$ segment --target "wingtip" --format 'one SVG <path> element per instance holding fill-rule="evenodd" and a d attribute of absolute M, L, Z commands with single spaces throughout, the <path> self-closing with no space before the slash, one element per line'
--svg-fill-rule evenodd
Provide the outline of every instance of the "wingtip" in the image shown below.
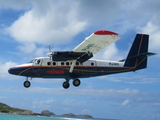
<path fill-rule="evenodd" d="M 98 30 L 100 31 L 95 31 L 94 34 L 99 35 L 119 35 L 117 33 L 110 31 L 102 30 Z"/>

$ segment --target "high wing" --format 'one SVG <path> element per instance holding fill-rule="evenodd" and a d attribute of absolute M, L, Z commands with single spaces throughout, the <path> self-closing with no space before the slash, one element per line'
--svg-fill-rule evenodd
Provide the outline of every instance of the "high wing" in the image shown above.
<path fill-rule="evenodd" d="M 63 61 L 72 60 L 72 64 L 69 70 L 69 71 L 71 74 L 77 61 L 81 63 L 85 62 L 86 61 L 92 57 L 93 57 L 93 54 L 95 54 L 112 43 L 120 38 L 117 33 L 116 33 L 109 31 L 104 30 L 100 30 L 93 33 L 88 37 L 80 44 L 75 48 L 71 51 L 65 51 L 53 52 L 46 55 L 51 56 L 52 56 L 52 60 L 55 61 Z"/>
<path fill-rule="evenodd" d="M 106 47 L 120 38 L 117 33 L 116 33 L 109 31 L 104 30 L 101 30 L 97 31 L 91 34 L 89 37 L 85 38 L 85 40 L 75 48 L 74 47 L 73 52 L 82 52 L 95 54 L 101 50 Z"/>

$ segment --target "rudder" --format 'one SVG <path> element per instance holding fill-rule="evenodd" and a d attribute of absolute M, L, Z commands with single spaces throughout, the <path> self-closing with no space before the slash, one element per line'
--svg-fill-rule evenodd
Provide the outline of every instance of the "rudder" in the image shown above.
<path fill-rule="evenodd" d="M 153 53 L 148 53 L 148 47 L 149 39 L 149 35 L 143 34 L 137 34 L 132 45 L 127 57 L 125 62 L 124 67 L 134 67 L 134 70 L 137 70 L 142 69 L 147 67 L 147 56 L 150 55 L 155 54 Z"/>

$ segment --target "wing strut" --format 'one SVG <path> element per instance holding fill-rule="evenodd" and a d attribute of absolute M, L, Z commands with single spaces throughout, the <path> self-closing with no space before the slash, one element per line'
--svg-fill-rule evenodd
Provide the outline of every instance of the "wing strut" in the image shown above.
<path fill-rule="evenodd" d="M 74 60 L 73 59 L 72 64 L 70 68 L 69 72 L 72 73 L 75 65 L 76 64 L 76 60 Z"/>

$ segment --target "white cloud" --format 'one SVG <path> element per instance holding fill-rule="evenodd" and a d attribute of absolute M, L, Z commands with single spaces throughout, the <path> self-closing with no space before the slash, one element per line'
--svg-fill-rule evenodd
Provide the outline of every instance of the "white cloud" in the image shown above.
<path fill-rule="evenodd" d="M 85 109 L 81 111 L 83 112 L 81 113 L 87 114 L 91 112 L 89 109 Z"/>
<path fill-rule="evenodd" d="M 158 75 L 154 76 L 150 76 L 154 73 L 148 72 L 146 73 L 146 71 L 144 72 L 140 71 L 142 72 L 139 74 L 133 73 L 129 72 L 131 73 L 126 73 L 122 75 L 119 75 L 121 74 L 114 76 L 116 75 L 104 76 L 99 77 L 100 79 L 109 81 L 122 83 L 133 84 L 148 84 L 159 83 L 160 81 L 159 82 L 159 77 Z M 146 75 L 147 74 L 149 75 L 146 76 Z M 144 74 L 144 75 L 140 75 L 143 74 Z"/>
<path fill-rule="evenodd" d="M 150 36 L 150 49 L 159 53 L 160 49 L 160 40 L 159 42 L 160 34 L 160 28 L 155 22 L 155 20 L 153 20 L 149 21 L 146 25 L 146 26 L 141 29 L 142 31 L 142 33 L 149 34 Z"/>
<path fill-rule="evenodd" d="M 14 77 L 10 77 L 9 72 L 8 74 L 8 69 L 11 67 L 17 66 L 17 63 L 10 61 L 9 62 L 1 63 L 0 64 L 0 68 L 2 68 L 4 69 L 0 71 L 0 78 L 2 79 L 4 79 L 7 80 L 5 79 L 10 80 L 14 79 Z"/>
<path fill-rule="evenodd" d="M 64 3 L 60 2 L 61 3 L 56 5 L 54 1 L 49 1 L 49 0 L 45 2 L 36 3 L 34 4 L 32 9 L 23 15 L 8 28 L 7 29 L 7 30 L 12 37 L 16 40 L 20 42 L 29 43 L 34 42 L 32 43 L 46 44 L 44 45 L 53 44 L 63 44 L 67 43 L 72 40 L 73 37 L 80 32 L 83 31 L 87 23 L 83 21 L 79 21 L 76 17 L 76 13 L 74 9 L 77 7 L 76 2 L 73 2 L 74 6 L 69 6 L 72 8 L 67 7 L 68 3 L 68 0 L 64 6 Z M 41 7 L 45 9 L 44 10 L 43 13 Z"/>
<path fill-rule="evenodd" d="M 126 100 L 122 103 L 122 106 L 125 106 L 129 104 L 130 102 L 130 100 L 128 99 Z"/>
<path fill-rule="evenodd" d="M 46 55 L 49 51 L 48 46 L 44 47 L 37 47 L 36 44 L 32 43 L 25 43 L 20 46 L 18 46 L 18 48 L 20 51 L 20 53 L 30 54 L 32 56 L 40 57 L 45 56 L 46 56 Z"/>
<path fill-rule="evenodd" d="M 30 53 L 28 54 L 34 53 L 32 52 L 36 50 L 36 45 L 33 43 L 24 43 L 26 44 L 22 44 L 21 46 L 18 46 L 18 48 L 21 52 L 26 53 Z"/>
<path fill-rule="evenodd" d="M 48 88 L 36 87 L 32 87 L 28 89 L 12 88 L 14 87 L 12 87 L 7 89 L 3 89 L 3 87 L 1 87 L 0 91 L 6 92 L 10 92 L 25 93 L 39 94 L 56 95 L 74 95 L 89 96 L 87 95 L 92 96 L 104 96 L 102 97 L 108 96 L 117 97 L 124 96 L 128 97 L 129 96 L 133 96 L 142 95 L 144 94 L 139 91 L 135 89 L 128 89 L 130 88 L 122 89 L 117 89 L 119 90 L 106 88 L 101 89 L 89 88 L 91 87 L 87 88 L 79 89 L 71 88 L 67 90 L 63 89 L 65 88 L 58 89 L 60 88 Z M 14 91 L 12 90 L 14 89 Z"/>
<path fill-rule="evenodd" d="M 131 101 L 128 99 L 127 98 L 124 102 L 123 101 L 121 105 L 127 107 L 128 109 L 131 105 Z"/>
<path fill-rule="evenodd" d="M 51 108 L 51 104 L 55 102 L 56 102 L 56 100 L 52 98 L 50 98 L 46 100 L 36 100 L 32 102 L 32 108 L 37 109 L 50 109 Z"/>
<path fill-rule="evenodd" d="M 123 59 L 122 55 L 123 57 L 122 53 L 119 52 L 122 52 L 117 49 L 119 48 L 117 48 L 115 43 L 113 43 L 100 52 L 94 55 L 96 56 L 92 59 L 106 60 L 113 60 L 117 61 Z"/>

